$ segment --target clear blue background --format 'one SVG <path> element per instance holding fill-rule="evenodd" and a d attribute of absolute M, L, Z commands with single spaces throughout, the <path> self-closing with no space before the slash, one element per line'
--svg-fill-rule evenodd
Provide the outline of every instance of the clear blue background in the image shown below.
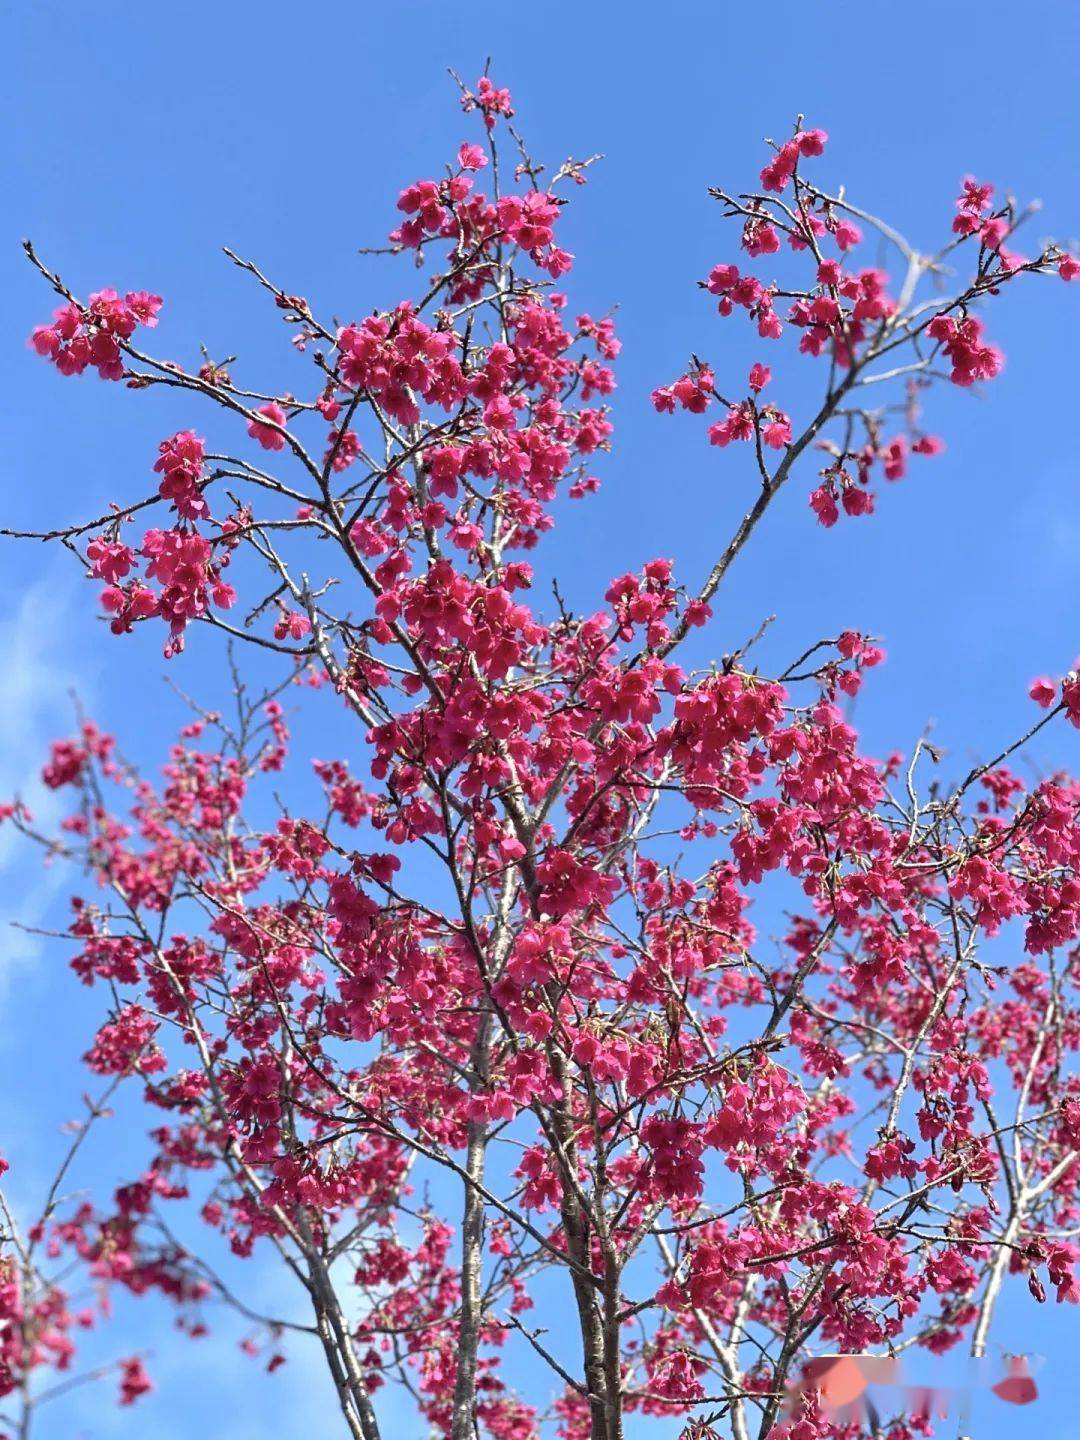
<path fill-rule="evenodd" d="M 605 151 L 564 225 L 579 260 L 568 285 L 574 308 L 620 307 L 616 457 L 600 461 L 601 495 L 565 515 L 544 560 L 576 603 L 596 604 L 607 577 L 668 554 L 689 581 L 705 572 L 754 485 L 744 457 L 708 450 L 699 421 L 654 416 L 648 391 L 679 373 L 692 350 L 742 380 L 743 352 L 693 282 L 718 260 L 738 257 L 707 185 L 745 186 L 762 164 L 761 136 L 785 133 L 797 111 L 833 136 L 819 172 L 929 248 L 945 233 L 959 176 L 967 171 L 1046 202 L 1029 239 L 1077 234 L 1077 8 L 1068 0 L 1025 8 L 998 0 L 907 3 L 625 4 L 292 6 L 273 0 L 149 5 L 22 0 L 4 18 L 6 162 L 0 252 L 4 525 L 61 524 L 142 492 L 159 438 L 206 416 L 170 397 L 134 396 L 90 377 L 66 382 L 24 349 L 25 337 L 54 303 L 17 249 L 24 234 L 78 292 L 106 285 L 158 289 L 167 299 L 155 349 L 193 362 L 201 341 L 217 356 L 240 350 L 245 377 L 272 389 L 297 374 L 262 298 L 219 254 L 226 242 L 325 312 L 349 319 L 408 290 L 409 276 L 355 253 L 386 236 L 400 185 L 436 171 L 473 128 L 460 114 L 447 65 L 473 80 L 490 52 L 535 155 L 549 161 Z M 856 720 L 873 752 L 908 747 L 929 722 L 955 769 L 995 751 L 1031 721 L 1030 677 L 1065 670 L 1076 656 L 1076 378 L 1079 293 L 1051 280 L 1024 284 L 994 307 L 990 333 L 1008 352 L 1007 370 L 983 400 L 951 390 L 931 398 L 926 419 L 949 449 L 882 496 L 877 517 L 820 531 L 807 508 L 808 470 L 792 483 L 723 590 L 708 649 L 731 647 L 776 612 L 762 664 L 849 625 L 882 635 L 890 660 L 857 702 Z M 92 593 L 57 552 L 5 546 L 6 608 L 0 624 L 0 789 L 33 792 L 44 736 L 69 729 L 71 687 L 138 761 L 156 765 L 183 712 L 163 683 L 157 629 L 114 642 L 95 618 Z M 234 1350 L 230 1327 L 197 1349 L 170 1341 L 164 1314 L 124 1308 L 118 1328 L 126 1348 L 154 1347 L 159 1391 L 134 1411 L 116 1412 L 104 1392 L 42 1412 L 38 1440 L 99 1436 L 229 1440 L 336 1433 L 320 1371 L 301 1356 L 264 1382 Z M 53 1166 L 85 1077 L 62 1057 L 85 1048 L 95 1007 L 67 975 L 63 950 L 15 930 L 0 942 L 5 1024 L 0 1043 L 0 1148 L 14 1161 L 13 1194 L 27 1205 Z M 1046 1398 L 1029 1412 L 989 1410 L 979 1436 L 1078 1435 L 1072 1354 L 1076 1311 L 1038 1310 L 1021 1287 L 1008 1290 L 996 1336 L 1006 1347 L 1043 1351 Z M 65 876 L 42 873 L 0 836 L 0 912 L 31 926 L 62 918 Z M 169 675 L 188 691 L 213 696 L 225 679 L 216 647 L 201 633 Z M 1025 762 L 1044 771 L 1078 761 L 1076 733 L 1057 726 Z M 106 1136 L 97 1153 L 98 1181 L 111 1184 L 138 1160 Z M 387 1440 L 420 1434 L 403 1416 Z M 254 1275 L 250 1285 L 270 1297 L 273 1279 Z"/>

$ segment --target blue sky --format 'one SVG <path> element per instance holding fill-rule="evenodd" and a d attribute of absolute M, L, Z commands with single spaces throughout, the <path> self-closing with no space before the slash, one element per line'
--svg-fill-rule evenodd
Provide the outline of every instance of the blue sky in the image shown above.
<path fill-rule="evenodd" d="M 384 239 L 400 186 L 434 171 L 469 132 L 445 69 L 474 78 L 490 53 L 535 155 L 557 164 L 569 154 L 605 153 L 564 224 L 578 261 L 569 285 L 572 305 L 599 314 L 617 303 L 621 338 L 615 455 L 598 465 L 604 488 L 552 535 L 544 563 L 575 603 L 595 605 L 610 576 L 666 554 L 690 582 L 705 571 L 748 495 L 742 458 L 708 449 L 700 422 L 655 416 L 648 391 L 680 373 L 691 350 L 741 378 L 744 355 L 693 282 L 736 247 L 705 187 L 748 183 L 762 163 L 761 136 L 784 133 L 798 111 L 833 137 L 820 172 L 929 249 L 946 231 L 959 178 L 966 171 L 1045 202 L 1032 236 L 1077 236 L 1078 12 L 1070 0 L 1048 0 L 1036 14 L 1000 1 L 883 3 L 643 4 L 448 5 L 412 0 L 385 6 L 294 7 L 271 0 L 148 6 L 34 0 L 5 16 L 5 203 L 0 223 L 5 525 L 60 523 L 141 492 L 161 436 L 206 421 L 169 397 L 135 396 L 91 378 L 66 382 L 25 350 L 25 337 L 52 301 L 20 256 L 24 234 L 75 289 L 149 287 L 167 298 L 156 346 L 191 361 L 202 342 L 216 355 L 240 351 L 246 372 L 274 388 L 290 364 L 260 296 L 220 255 L 227 243 L 324 311 L 351 318 L 406 291 L 408 274 L 356 251 Z M 714 652 L 744 640 L 767 614 L 778 616 L 760 653 L 763 666 L 849 625 L 881 635 L 890 659 L 859 698 L 855 717 L 871 752 L 908 747 L 929 723 L 957 770 L 998 749 L 1030 723 L 1029 679 L 1068 668 L 1079 649 L 1075 596 L 1080 519 L 1069 418 L 1075 407 L 1080 287 L 1028 282 L 995 306 L 990 327 L 1009 363 L 984 400 L 952 390 L 932 396 L 925 417 L 949 448 L 882 496 L 876 517 L 820 531 L 807 508 L 808 473 L 794 481 L 727 582 L 707 647 Z M 9 605 L 0 623 L 0 790 L 30 783 L 46 735 L 68 729 L 73 687 L 134 758 L 153 766 L 183 716 L 163 683 L 158 632 L 113 641 L 96 620 L 92 596 L 60 554 L 10 546 L 2 552 Z M 122 1315 L 132 1346 L 158 1341 L 160 1391 L 134 1413 L 88 1402 L 43 1413 L 38 1440 L 84 1435 L 248 1440 L 272 1421 L 283 1440 L 317 1431 L 324 1391 L 301 1357 L 259 1385 L 227 1344 L 178 1352 L 160 1316 Z M 66 973 L 62 953 L 16 931 L 0 940 L 6 1031 L 0 1038 L 0 1142 L 27 1183 L 48 1173 L 84 1081 L 75 1066 L 36 1061 L 42 1051 L 77 1054 L 90 1034 L 91 1006 Z M 1075 1434 L 1062 1312 L 1037 1312 L 1020 1290 L 1002 1313 L 1002 1342 L 1044 1351 L 1047 1400 L 1027 1417 L 990 1415 L 980 1435 Z M 0 913 L 34 925 L 60 916 L 64 875 L 44 876 L 0 839 Z M 224 683 L 220 656 L 201 634 L 169 675 L 189 692 L 211 695 Z M 1076 733 L 1058 726 L 1033 748 L 1031 765 L 1080 764 Z"/>

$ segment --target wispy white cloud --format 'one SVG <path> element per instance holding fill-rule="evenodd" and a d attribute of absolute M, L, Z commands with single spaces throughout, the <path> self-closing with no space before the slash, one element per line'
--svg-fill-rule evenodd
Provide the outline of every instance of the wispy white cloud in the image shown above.
<path fill-rule="evenodd" d="M 75 600 L 70 575 L 61 576 L 47 573 L 24 592 L 17 607 L 0 621 L 0 800 L 18 795 L 46 829 L 62 810 L 58 798 L 41 783 L 40 772 L 49 739 L 72 731 L 74 694 L 92 705 L 96 672 L 84 655 L 76 655 L 68 639 Z M 42 868 L 39 855 L 27 853 L 23 839 L 9 826 L 0 827 L 0 987 L 6 983 L 14 967 L 34 957 L 39 950 L 35 937 L 16 927 L 40 924 L 64 878 L 58 867 Z"/>

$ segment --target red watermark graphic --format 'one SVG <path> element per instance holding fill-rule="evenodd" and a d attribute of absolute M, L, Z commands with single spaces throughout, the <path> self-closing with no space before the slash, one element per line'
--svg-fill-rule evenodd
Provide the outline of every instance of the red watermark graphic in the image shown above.
<path fill-rule="evenodd" d="M 833 1418 L 867 1422 L 875 1433 L 880 1423 L 879 1412 L 869 1392 L 871 1387 L 882 1387 L 899 1393 L 902 1404 L 896 1407 L 910 1417 L 922 1420 L 943 1419 L 956 1412 L 961 1423 L 967 1421 L 974 1392 L 989 1391 L 1006 1404 L 1027 1405 L 1035 1402 L 1039 1394 L 1029 1355 L 1006 1355 L 996 1367 L 987 1361 L 971 1361 L 967 1384 L 913 1383 L 906 1379 L 899 1357 L 864 1354 L 836 1354 L 820 1356 L 808 1361 L 793 1392 L 792 1406 L 797 1409 L 802 1398 L 814 1397 L 818 1408 Z"/>

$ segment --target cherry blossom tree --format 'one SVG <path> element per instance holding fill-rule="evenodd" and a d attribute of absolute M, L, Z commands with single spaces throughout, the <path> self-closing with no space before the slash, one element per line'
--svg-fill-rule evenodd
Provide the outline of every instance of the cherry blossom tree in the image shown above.
<path fill-rule="evenodd" d="M 270 1369 L 288 1357 L 291 1328 L 315 1336 L 340 1401 L 339 1434 L 380 1440 L 380 1391 L 403 1386 L 432 1434 L 454 1440 L 620 1440 L 655 1421 L 690 1440 L 921 1434 L 919 1417 L 838 1416 L 800 1373 L 822 1352 L 984 1351 L 1005 1276 L 1025 1274 L 1035 1302 L 1077 1300 L 1080 1085 L 1068 1066 L 1078 1043 L 1079 785 L 1062 773 L 1028 784 L 1007 763 L 1037 731 L 1080 723 L 1077 674 L 1034 681 L 1031 729 L 953 778 L 928 742 L 878 761 L 863 754 L 844 710 L 883 652 L 857 629 L 814 640 L 781 669 L 759 669 L 752 640 L 717 632 L 706 669 L 683 668 L 683 647 L 783 489 L 813 524 L 871 523 L 876 489 L 942 451 L 922 420 L 938 386 L 992 383 L 1003 362 L 982 318 L 1006 287 L 1077 278 L 1080 260 L 1052 244 L 1022 255 L 1015 247 L 1028 213 L 969 177 L 935 247 L 923 250 L 821 179 L 828 136 L 799 122 L 770 151 L 756 190 L 712 192 L 734 241 L 701 284 L 710 305 L 757 333 L 761 356 L 746 375 L 697 357 L 653 393 L 656 410 L 701 416 L 708 445 L 740 449 L 746 511 L 705 577 L 681 578 L 666 558 L 599 584 L 592 614 L 533 588 L 529 556 L 554 524 L 583 518 L 612 438 L 614 321 L 570 308 L 559 221 L 592 161 L 536 164 L 515 131 L 511 95 L 486 76 L 460 96 L 472 132 L 442 172 L 403 189 L 389 248 L 416 261 L 410 299 L 343 324 L 323 317 L 247 259 L 229 256 L 278 311 L 310 379 L 298 395 L 229 358 L 182 365 L 147 348 L 163 302 L 148 292 L 74 294 L 28 243 L 27 254 L 62 303 L 31 343 L 61 373 L 174 392 L 184 420 L 106 513 L 36 532 L 77 557 L 116 637 L 157 626 L 168 658 L 197 643 L 228 647 L 232 694 L 197 702 L 158 779 L 139 775 L 90 721 L 52 747 L 43 781 L 72 800 L 58 831 L 43 830 L 17 799 L 5 821 L 85 874 L 65 938 L 76 977 L 101 995 L 101 1024 L 84 1057 L 90 1072 L 145 1097 L 150 1159 L 127 1187 L 69 1210 L 52 1194 L 28 1243 L 9 1219 L 0 1303 L 4 1389 L 32 1414 L 37 1373 L 69 1362 L 71 1305 L 38 1268 L 32 1246 L 106 1287 L 166 1293 L 198 1334 L 216 1301 L 243 1309 Z M 275 1255 L 308 1304 L 305 1323 L 258 1315 L 172 1227 L 186 1205 L 239 1257 Z M 321 801 L 298 813 L 275 800 L 288 760 L 292 706 L 342 708 L 354 732 L 347 756 L 313 763 Z M 785 399 L 785 373 L 799 366 L 812 375 L 817 398 L 804 415 Z M 123 1366 L 123 1399 L 150 1384 L 139 1359 Z M 890 275 L 859 258 L 870 237 L 891 256 Z M 225 442 L 201 438 L 212 409 Z"/>

